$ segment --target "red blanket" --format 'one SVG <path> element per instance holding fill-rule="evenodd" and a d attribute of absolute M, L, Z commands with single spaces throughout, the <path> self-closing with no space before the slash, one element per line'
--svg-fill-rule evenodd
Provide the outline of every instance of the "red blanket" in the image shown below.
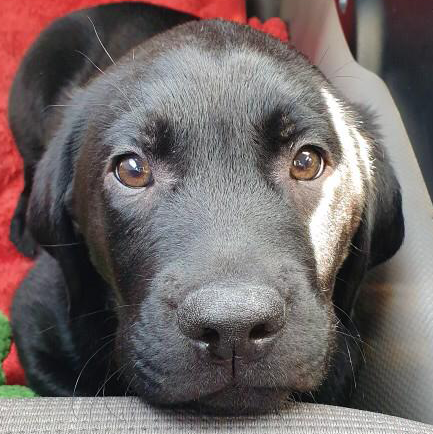
<path fill-rule="evenodd" d="M 0 311 L 9 316 L 11 302 L 14 291 L 32 265 L 32 261 L 25 258 L 18 253 L 8 238 L 10 221 L 23 185 L 22 170 L 22 161 L 16 149 L 7 124 L 7 103 L 8 91 L 17 68 L 24 53 L 40 32 L 46 26 L 55 18 L 77 9 L 112 2 L 101 0 L 2 0 L 0 7 L 2 22 L 0 33 L 0 165 L 1 171 L 0 184 Z M 213 18 L 218 17 L 247 24 L 245 0 L 146 0 L 147 3 L 165 6 L 203 18 Z M 3 365 L 8 384 L 24 384 L 24 376 L 17 357 L 16 349 L 12 345 L 12 350 Z M 273 35 L 283 40 L 288 41 L 287 28 L 281 20 L 273 18 L 263 24 L 254 17 L 248 21 L 250 25 Z"/>

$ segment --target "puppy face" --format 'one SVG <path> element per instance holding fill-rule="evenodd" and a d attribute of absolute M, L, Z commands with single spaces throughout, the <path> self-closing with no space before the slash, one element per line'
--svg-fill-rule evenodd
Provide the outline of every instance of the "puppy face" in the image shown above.
<path fill-rule="evenodd" d="M 163 404 L 196 403 L 226 412 L 277 407 L 292 392 L 311 392 L 324 383 L 335 353 L 334 285 L 356 234 L 368 249 L 376 213 L 375 204 L 376 162 L 377 147 L 354 110 L 350 110 L 322 75 L 299 54 L 261 33 L 233 24 L 220 22 L 189 23 L 152 39 L 120 62 L 76 94 L 68 118 L 75 131 L 70 153 L 72 164 L 65 207 L 78 236 L 84 239 L 92 264 L 112 289 L 112 303 L 119 308 L 115 356 L 129 389 L 151 401 Z M 368 257 L 362 258 L 362 271 L 368 267 Z M 371 225 L 361 229 L 361 219 Z"/>

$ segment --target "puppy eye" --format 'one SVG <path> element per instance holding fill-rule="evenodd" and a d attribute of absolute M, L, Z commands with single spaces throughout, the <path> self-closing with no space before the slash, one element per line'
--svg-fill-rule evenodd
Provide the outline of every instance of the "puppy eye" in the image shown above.
<path fill-rule="evenodd" d="M 305 181 L 313 180 L 321 176 L 323 172 L 325 167 L 325 163 L 321 153 L 318 149 L 313 146 L 303 146 L 297 153 L 294 158 L 291 165 L 290 172 L 291 177 L 298 180 Z"/>
<path fill-rule="evenodd" d="M 152 179 L 152 174 L 149 163 L 138 155 L 132 154 L 121 156 L 117 161 L 115 171 L 116 178 L 124 185 L 131 188 L 140 188 L 145 187 L 151 183 Z"/>

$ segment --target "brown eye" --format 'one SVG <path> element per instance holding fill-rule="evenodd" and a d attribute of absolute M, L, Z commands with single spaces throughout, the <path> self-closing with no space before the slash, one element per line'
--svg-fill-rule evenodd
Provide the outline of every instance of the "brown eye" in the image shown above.
<path fill-rule="evenodd" d="M 136 188 L 141 188 L 147 186 L 152 180 L 152 175 L 149 163 L 137 155 L 131 154 L 123 156 L 118 160 L 116 165 L 115 174 L 118 180 L 127 187 Z"/>
<path fill-rule="evenodd" d="M 305 181 L 312 180 L 318 178 L 323 172 L 325 164 L 322 156 L 320 152 L 315 147 L 311 146 L 304 146 L 299 150 L 294 158 L 290 169 L 290 173 L 293 178 L 298 180 Z"/>

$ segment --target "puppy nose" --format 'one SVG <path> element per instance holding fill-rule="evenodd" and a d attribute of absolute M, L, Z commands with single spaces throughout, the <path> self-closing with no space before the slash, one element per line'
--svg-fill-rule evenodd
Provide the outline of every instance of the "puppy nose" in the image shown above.
<path fill-rule="evenodd" d="M 183 334 L 194 341 L 200 351 L 209 353 L 214 361 L 231 360 L 234 356 L 239 357 L 246 361 L 250 361 L 264 356 L 278 337 L 278 333 L 283 327 L 285 323 L 285 302 L 278 293 L 270 288 L 234 285 L 221 285 L 204 288 L 190 294 L 178 308 L 177 312 L 179 327 Z"/>

